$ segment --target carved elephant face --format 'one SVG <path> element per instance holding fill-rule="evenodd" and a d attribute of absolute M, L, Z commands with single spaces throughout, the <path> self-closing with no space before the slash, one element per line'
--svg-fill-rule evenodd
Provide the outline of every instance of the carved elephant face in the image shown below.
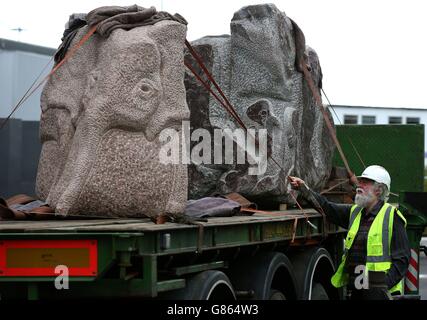
<path fill-rule="evenodd" d="M 60 213 L 126 216 L 152 215 L 161 212 L 179 213 L 183 211 L 187 198 L 186 188 L 187 180 L 185 165 L 160 164 L 158 155 L 161 147 L 158 136 L 163 129 L 176 126 L 190 117 L 185 99 L 183 54 L 186 26 L 170 21 L 162 21 L 154 25 L 135 28 L 128 31 L 117 29 L 105 40 L 96 35 L 77 51 L 76 55 L 62 66 L 46 85 L 42 97 L 42 112 L 40 133 L 43 145 L 37 180 L 37 191 L 40 198 L 44 199 Z M 77 36 L 75 42 L 86 32 L 85 28 Z"/>

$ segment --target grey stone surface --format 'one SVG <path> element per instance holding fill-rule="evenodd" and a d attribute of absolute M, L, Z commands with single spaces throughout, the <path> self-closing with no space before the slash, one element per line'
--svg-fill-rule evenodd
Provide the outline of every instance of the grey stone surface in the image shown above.
<path fill-rule="evenodd" d="M 160 21 L 154 25 L 134 28 L 128 31 L 117 29 L 108 38 L 104 39 L 95 34 L 50 78 L 43 91 L 41 101 L 42 111 L 40 133 L 43 146 L 39 163 L 36 192 L 40 199 L 45 200 L 61 214 L 91 214 L 134 217 L 139 216 L 154 216 L 161 213 L 183 214 L 187 199 L 187 166 L 180 164 L 161 164 L 159 158 L 160 143 L 158 136 L 162 129 L 180 127 L 181 121 L 190 118 L 185 98 L 183 54 L 186 26 L 173 21 Z M 72 47 L 89 29 L 84 26 L 73 41 Z"/>
<path fill-rule="evenodd" d="M 296 50 L 291 20 L 273 4 L 244 7 L 235 14 L 231 22 L 231 35 L 201 38 L 192 43 L 223 90 L 247 127 L 257 129 L 268 129 L 268 164 L 266 173 L 256 176 L 247 174 L 248 165 L 190 165 L 189 170 L 189 197 L 195 199 L 215 193 L 239 192 L 252 201 L 266 204 L 293 203 L 288 191 L 290 187 L 285 178 L 288 174 L 303 177 L 315 189 L 320 189 L 327 181 L 331 168 L 334 147 L 319 109 L 300 72 L 295 69 Z M 187 100 L 191 113 L 191 124 L 193 128 L 204 127 L 211 131 L 215 128 L 238 128 L 237 124 L 211 94 L 210 96 L 193 75 L 187 70 L 186 80 Z M 322 76 L 319 61 L 315 51 L 307 47 L 305 52 L 315 83 L 320 86 Z M 187 61 L 193 60 L 187 52 Z"/>

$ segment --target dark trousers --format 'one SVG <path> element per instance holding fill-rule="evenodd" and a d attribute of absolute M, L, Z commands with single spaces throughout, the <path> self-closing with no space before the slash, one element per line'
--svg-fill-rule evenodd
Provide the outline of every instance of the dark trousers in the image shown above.
<path fill-rule="evenodd" d="M 370 289 L 350 289 L 349 292 L 349 299 L 352 300 L 390 300 L 390 296 L 387 291 L 386 289 L 380 288 L 374 288 Z"/>

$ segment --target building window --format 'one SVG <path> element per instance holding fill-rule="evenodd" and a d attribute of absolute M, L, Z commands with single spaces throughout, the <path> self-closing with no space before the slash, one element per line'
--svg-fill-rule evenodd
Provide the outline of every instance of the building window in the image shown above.
<path fill-rule="evenodd" d="M 390 116 L 389 119 L 389 124 L 402 124 L 402 117 L 400 117 Z"/>
<path fill-rule="evenodd" d="M 407 117 L 406 119 L 406 123 L 409 124 L 420 124 L 420 118 L 418 117 Z"/>
<path fill-rule="evenodd" d="M 362 124 L 375 124 L 376 122 L 376 116 L 372 116 L 364 115 L 362 117 Z"/>
<path fill-rule="evenodd" d="M 344 124 L 357 124 L 358 122 L 358 116 L 356 115 L 344 115 Z"/>

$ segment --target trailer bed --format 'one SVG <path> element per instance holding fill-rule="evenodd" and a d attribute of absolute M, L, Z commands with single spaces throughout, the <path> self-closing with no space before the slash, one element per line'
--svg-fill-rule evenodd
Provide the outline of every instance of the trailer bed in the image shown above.
<path fill-rule="evenodd" d="M 212 217 L 204 221 L 196 221 L 188 224 L 180 223 L 167 222 L 163 224 L 155 224 L 149 218 L 133 219 L 120 218 L 104 219 L 61 220 L 46 220 L 32 221 L 28 220 L 6 221 L 0 221 L 0 233 L 21 232 L 25 233 L 30 232 L 54 233 L 75 232 L 90 232 L 149 232 L 166 231 L 182 229 L 193 229 L 199 226 L 208 227 L 217 227 L 239 225 L 246 225 L 264 223 L 285 223 L 291 221 L 293 222 L 301 220 L 305 221 L 308 219 L 312 224 L 316 225 L 321 215 L 312 209 L 305 209 L 303 213 L 301 210 L 271 211 L 267 213 L 256 213 L 252 215 L 241 215 L 229 217 Z"/>
<path fill-rule="evenodd" d="M 155 224 L 149 219 L 118 219 L 35 221 L 0 221 L 0 245 L 3 240 L 64 240 L 87 239 L 97 240 L 99 249 L 126 246 L 130 247 L 141 255 L 165 255 L 181 253 L 200 252 L 207 250 L 229 248 L 252 245 L 264 245 L 270 243 L 306 244 L 310 240 L 313 244 L 321 241 L 330 235 L 343 232 L 342 229 L 324 219 L 319 213 L 312 209 L 305 209 L 304 213 L 300 210 L 272 211 L 243 216 L 221 217 L 210 218 L 205 222 L 195 222 L 188 224 L 167 222 L 163 224 Z"/>
<path fill-rule="evenodd" d="M 299 210 L 274 211 L 242 216 L 208 218 L 207 222 L 193 222 L 189 224 L 173 223 L 155 224 L 149 219 L 124 219 L 17 221 L 0 221 L 0 289 L 9 297 L 25 296 L 29 299 L 58 296 L 58 291 L 51 285 L 56 278 L 54 266 L 81 263 L 81 269 L 69 269 L 73 291 L 60 290 L 61 297 L 90 297 L 133 296 L 156 297 L 158 293 L 185 287 L 185 275 L 205 270 L 227 268 L 229 261 L 248 254 L 254 254 L 260 250 L 294 246 L 316 246 L 326 239 L 331 240 L 344 231 L 326 220 L 318 213 L 310 208 L 303 211 Z"/>

